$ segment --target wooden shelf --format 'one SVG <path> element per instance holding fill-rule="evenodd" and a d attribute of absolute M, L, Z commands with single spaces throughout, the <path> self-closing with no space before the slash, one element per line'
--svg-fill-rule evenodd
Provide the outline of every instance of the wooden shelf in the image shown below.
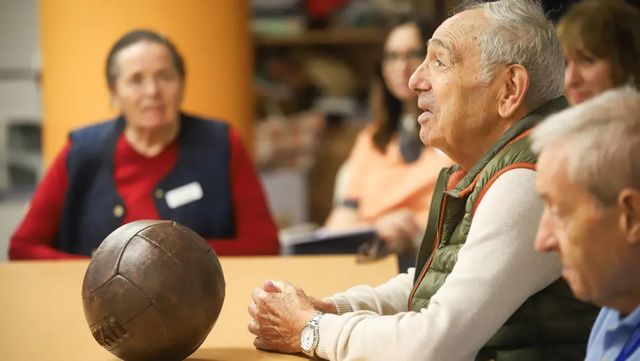
<path fill-rule="evenodd" d="M 310 30 L 300 34 L 293 34 L 290 36 L 278 35 L 280 36 L 264 36 L 262 35 L 254 37 L 254 42 L 256 46 L 264 47 L 275 46 L 293 46 L 336 45 L 363 45 L 380 44 L 384 41 L 385 35 L 384 30 L 376 28 L 347 28 L 343 29 Z"/>

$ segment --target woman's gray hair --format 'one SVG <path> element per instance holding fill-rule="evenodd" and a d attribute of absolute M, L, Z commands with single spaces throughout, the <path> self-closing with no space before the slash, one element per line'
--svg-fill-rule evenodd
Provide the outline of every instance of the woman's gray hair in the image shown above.
<path fill-rule="evenodd" d="M 562 95 L 564 84 L 564 58 L 563 51 L 555 32 L 552 22 L 547 18 L 539 1 L 529 0 L 500 0 L 493 2 L 466 1 L 463 6 L 463 10 L 482 8 L 491 23 L 480 39 L 481 63 L 481 80 L 487 82 L 494 76 L 499 66 L 506 64 L 520 64 L 527 69 L 529 76 L 529 89 L 525 98 L 525 103 L 530 110 Z"/>
<path fill-rule="evenodd" d="M 640 190 L 640 92 L 630 87 L 623 87 L 607 91 L 583 103 L 550 116 L 534 129 L 531 135 L 533 151 L 540 152 L 553 145 L 557 145 L 566 152 L 568 178 L 574 184 L 585 187 L 603 207 L 615 204 L 618 194 L 623 188 L 630 187 Z"/>

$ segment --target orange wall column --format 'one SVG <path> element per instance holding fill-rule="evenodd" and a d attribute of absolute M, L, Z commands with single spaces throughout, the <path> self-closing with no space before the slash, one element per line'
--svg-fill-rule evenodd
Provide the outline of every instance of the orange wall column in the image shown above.
<path fill-rule="evenodd" d="M 185 58 L 187 73 L 183 110 L 204 116 L 214 117 L 235 125 L 247 145 L 251 146 L 254 93 L 252 87 L 252 52 L 249 28 L 249 1 L 235 0 L 99 0 L 84 1 L 70 0 L 39 0 L 42 55 L 43 143 L 45 163 L 49 163 L 65 143 L 68 130 L 105 119 L 116 114 L 111 106 L 104 73 L 106 57 L 112 44 L 124 33 L 135 28 L 147 28 L 158 31 L 172 40 Z"/>

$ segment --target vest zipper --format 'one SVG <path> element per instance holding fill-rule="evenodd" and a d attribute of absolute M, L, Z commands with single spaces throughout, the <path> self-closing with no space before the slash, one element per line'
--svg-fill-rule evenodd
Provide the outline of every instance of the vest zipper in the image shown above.
<path fill-rule="evenodd" d="M 436 251 L 439 246 L 442 237 L 442 233 L 444 217 L 445 209 L 446 211 L 447 196 L 448 195 L 444 194 L 443 199 L 441 203 L 441 209 L 436 236 L 432 249 L 431 253 L 427 261 L 413 287 L 408 299 L 408 310 L 412 310 L 412 301 L 419 286 L 422 282 L 426 274 L 435 255 Z"/>

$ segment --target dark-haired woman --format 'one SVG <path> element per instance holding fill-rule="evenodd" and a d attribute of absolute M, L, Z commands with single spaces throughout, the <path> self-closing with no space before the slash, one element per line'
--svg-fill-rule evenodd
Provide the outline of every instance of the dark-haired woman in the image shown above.
<path fill-rule="evenodd" d="M 332 211 L 325 225 L 327 229 L 342 230 L 365 225 L 373 226 L 379 237 L 385 241 L 389 249 L 402 253 L 412 253 L 421 240 L 421 234 L 424 230 L 431 198 L 439 171 L 450 164 L 450 160 L 434 147 L 426 147 L 421 143 L 418 135 L 416 94 L 408 88 L 409 77 L 425 58 L 425 41 L 431 36 L 431 30 L 418 21 L 406 20 L 391 29 L 385 42 L 381 71 L 382 79 L 373 91 L 372 102 L 374 121 L 359 133 L 346 165 L 347 170 L 343 197 Z"/>

